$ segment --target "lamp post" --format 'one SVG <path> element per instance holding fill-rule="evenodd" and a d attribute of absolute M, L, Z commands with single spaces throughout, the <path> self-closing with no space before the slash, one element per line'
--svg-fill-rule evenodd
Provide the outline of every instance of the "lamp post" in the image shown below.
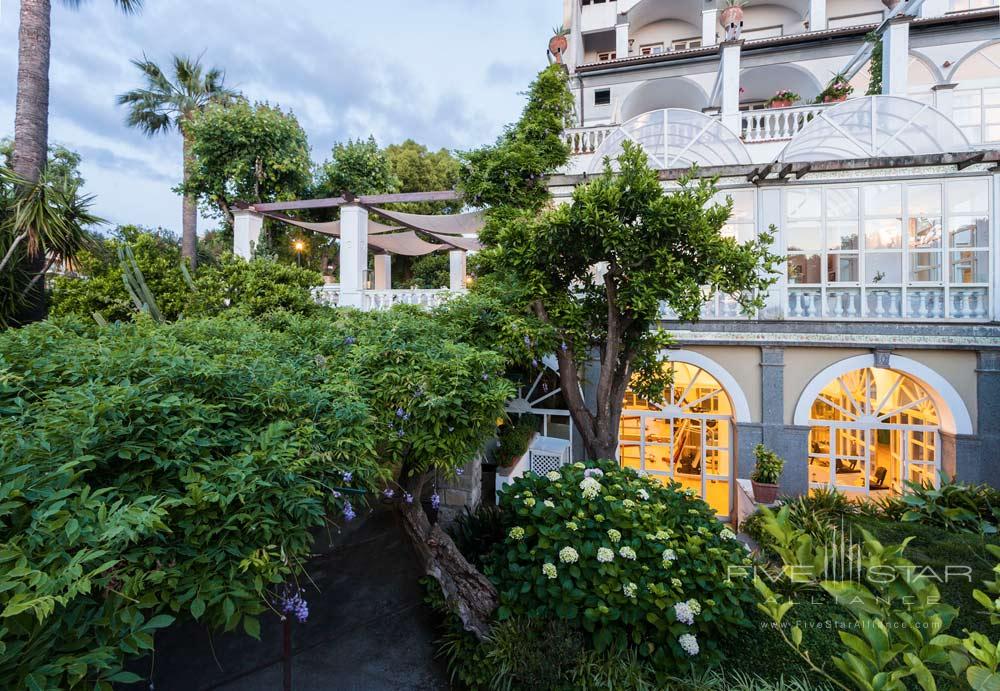
<path fill-rule="evenodd" d="M 297 262 L 299 267 L 303 266 L 302 265 L 302 254 L 305 248 L 305 243 L 301 239 L 293 241 L 293 249 L 295 250 L 297 257 Z"/>

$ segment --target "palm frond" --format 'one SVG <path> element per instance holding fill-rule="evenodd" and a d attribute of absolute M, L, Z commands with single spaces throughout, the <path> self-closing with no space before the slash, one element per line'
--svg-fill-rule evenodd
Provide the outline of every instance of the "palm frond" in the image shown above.
<path fill-rule="evenodd" d="M 143 4 L 143 0 L 114 0 L 114 4 L 125 14 L 135 14 L 141 11 Z M 63 0 L 64 4 L 72 8 L 76 9 L 82 4 L 82 0 Z"/>

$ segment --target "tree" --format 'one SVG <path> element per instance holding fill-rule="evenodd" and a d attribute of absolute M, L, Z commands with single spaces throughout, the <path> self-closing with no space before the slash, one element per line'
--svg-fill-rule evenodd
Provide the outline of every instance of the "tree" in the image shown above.
<path fill-rule="evenodd" d="M 206 70 L 199 60 L 175 55 L 172 59 L 173 80 L 156 64 L 147 58 L 131 61 L 143 73 L 144 87 L 134 89 L 119 96 L 118 103 L 129 108 L 127 124 L 140 130 L 150 136 L 176 129 L 181 133 L 183 140 L 183 178 L 186 185 L 194 163 L 193 149 L 194 141 L 189 131 L 189 124 L 196 114 L 214 103 L 226 103 L 238 97 L 238 93 L 225 87 L 225 73 L 216 68 Z M 195 269 L 197 262 L 197 199 L 186 193 L 183 200 L 182 239 L 182 255 Z"/>
<path fill-rule="evenodd" d="M 18 178 L 28 184 L 37 183 L 45 166 L 48 147 L 49 78 L 51 40 L 51 0 L 23 0 L 20 4 L 17 87 L 14 135 L 14 147 L 11 169 Z M 22 308 L 19 321 L 23 323 L 44 318 L 46 309 L 43 271 L 45 260 L 44 256 L 29 253 L 23 256 L 23 273 L 41 277 Z M 128 14 L 141 8 L 141 0 L 114 0 L 115 5 Z M 81 0 L 63 0 L 70 6 L 78 6 Z"/>
<path fill-rule="evenodd" d="M 397 192 L 401 183 L 394 173 L 387 153 L 380 149 L 374 137 L 370 136 L 367 140 L 349 140 L 345 143 L 334 144 L 330 160 L 324 162 L 316 172 L 314 197 L 336 197 L 346 192 L 358 195 L 366 195 Z"/>
<path fill-rule="evenodd" d="M 303 195 L 310 184 L 311 166 L 307 136 L 294 115 L 266 103 L 251 104 L 243 100 L 228 105 L 216 104 L 195 115 L 187 124 L 187 134 L 191 139 L 192 166 L 182 189 L 185 195 L 199 199 L 204 210 L 232 223 L 232 201 L 265 202 L 294 199 Z"/>
<path fill-rule="evenodd" d="M 82 159 L 78 153 L 58 144 L 48 146 L 47 162 L 44 171 L 50 180 L 64 179 L 81 188 L 85 182 L 79 169 Z M 14 141 L 10 138 L 0 140 L 0 165 L 13 170 Z"/>
<path fill-rule="evenodd" d="M 457 184 L 460 167 L 459 163 L 446 148 L 433 152 L 410 138 L 400 144 L 386 147 L 385 154 L 389 161 L 393 173 L 399 182 L 398 192 L 416 192 L 446 190 L 453 189 Z M 432 214 L 453 213 L 461 208 L 460 202 L 424 202 L 420 203 L 397 204 L 394 208 L 409 213 Z"/>
<path fill-rule="evenodd" d="M 498 205 L 491 209 L 480 262 L 494 290 L 501 285 L 512 308 L 532 315 L 539 322 L 535 334 L 526 337 L 542 354 L 555 351 L 563 395 L 590 458 L 615 458 L 623 400 L 629 385 L 645 400 L 660 401 L 670 377 L 657 355 L 671 340 L 658 326 L 663 304 L 685 321 L 696 321 L 706 300 L 718 290 L 733 296 L 747 312 L 762 307 L 764 290 L 773 282 L 779 258 L 769 252 L 772 234 L 763 231 L 756 240 L 741 244 L 720 234 L 731 213 L 731 204 L 710 204 L 715 191 L 714 181 L 683 177 L 676 191 L 666 195 L 640 146 L 626 143 L 616 169 L 606 160 L 604 174 L 575 189 L 572 204 L 546 209 L 547 192 L 535 182 L 540 162 L 560 159 L 553 140 L 565 94 L 546 85 L 552 78 L 544 73 L 534 85 L 522 120 L 494 147 L 468 155 L 464 184 L 478 199 Z M 585 368 L 595 358 L 599 365 L 591 407 L 581 391 Z"/>

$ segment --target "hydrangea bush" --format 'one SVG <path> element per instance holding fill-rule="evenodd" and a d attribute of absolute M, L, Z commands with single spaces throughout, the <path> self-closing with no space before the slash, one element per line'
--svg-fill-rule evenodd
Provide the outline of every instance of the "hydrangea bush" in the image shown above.
<path fill-rule="evenodd" d="M 487 569 L 500 592 L 499 620 L 515 617 L 578 619 L 599 652 L 611 646 L 634 646 L 664 671 L 715 661 L 725 646 L 724 639 L 749 623 L 746 613 L 755 600 L 748 579 L 735 576 L 749 561 L 746 550 L 716 518 L 710 506 L 695 496 L 605 460 L 587 467 L 579 462 L 544 476 L 528 475 L 512 484 L 501 496 L 506 538 L 494 553 L 494 561 Z"/>

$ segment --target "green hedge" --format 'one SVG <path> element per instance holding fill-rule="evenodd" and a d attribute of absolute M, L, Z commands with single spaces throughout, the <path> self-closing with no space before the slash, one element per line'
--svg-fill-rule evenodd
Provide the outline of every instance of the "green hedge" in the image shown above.
<path fill-rule="evenodd" d="M 150 648 L 154 631 L 178 617 L 198 619 L 213 627 L 258 633 L 258 616 L 272 608 L 277 588 L 300 574 L 317 528 L 342 522 L 347 511 L 342 486 L 375 491 L 401 463 L 447 473 L 464 463 L 489 435 L 510 391 L 495 355 L 450 342 L 430 317 L 406 311 L 376 315 L 329 311 L 309 318 L 277 313 L 264 324 L 232 317 L 153 325 L 148 319 L 102 327 L 80 321 L 50 322 L 0 334 L 0 571 L 0 688 L 66 688 L 129 680 L 120 670 L 124 659 Z"/>

